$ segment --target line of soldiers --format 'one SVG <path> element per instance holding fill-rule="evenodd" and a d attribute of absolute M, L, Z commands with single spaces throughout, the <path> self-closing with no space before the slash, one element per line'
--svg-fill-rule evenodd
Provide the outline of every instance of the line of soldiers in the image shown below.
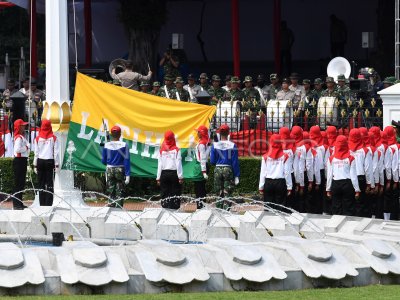
<path fill-rule="evenodd" d="M 260 193 L 264 194 L 264 201 L 288 206 L 302 212 L 347 215 L 383 218 L 387 220 L 399 220 L 399 195 L 400 145 L 396 140 L 396 130 L 391 126 L 387 126 L 382 132 L 379 127 L 373 127 L 369 129 L 363 127 L 350 130 L 348 137 L 340 134 L 336 127 L 328 126 L 325 132 L 317 126 L 312 126 L 309 132 L 304 131 L 298 126 L 294 126 L 291 131 L 286 127 L 281 128 L 278 135 L 273 135 L 269 140 L 269 149 L 267 154 L 263 156 L 259 187 Z"/>

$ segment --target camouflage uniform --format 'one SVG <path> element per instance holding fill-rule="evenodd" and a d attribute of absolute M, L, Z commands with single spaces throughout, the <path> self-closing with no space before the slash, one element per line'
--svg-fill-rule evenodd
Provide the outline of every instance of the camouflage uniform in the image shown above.
<path fill-rule="evenodd" d="M 107 194 L 108 194 L 110 198 L 109 200 L 109 204 L 115 203 L 117 208 L 118 207 L 123 208 L 123 202 L 125 183 L 124 185 L 125 175 L 125 171 L 123 167 L 107 167 L 106 170 L 106 176 Z"/>
<path fill-rule="evenodd" d="M 170 60 L 166 60 L 166 61 L 163 66 L 164 74 L 164 76 L 169 76 L 173 78 L 175 78 L 181 76 L 178 68 L 174 67 Z M 179 64 L 179 59 L 177 56 L 173 55 L 172 54 L 172 59 Z"/>
<path fill-rule="evenodd" d="M 172 89 L 170 95 L 171 99 L 173 99 L 178 100 L 178 96 L 177 93 L 179 94 L 179 101 L 185 101 L 185 102 L 189 101 L 190 97 L 189 92 L 182 88 L 182 89 L 173 88 L 175 89 Z"/>
<path fill-rule="evenodd" d="M 214 192 L 218 195 L 220 195 L 222 191 L 224 193 L 224 197 L 231 197 L 234 187 L 234 178 L 232 168 L 228 166 L 224 167 L 220 166 L 216 167 L 215 166 L 214 175 Z"/>
<path fill-rule="evenodd" d="M 230 90 L 225 92 L 223 97 L 223 101 L 242 101 L 245 97 L 245 96 L 242 90 L 239 89 L 241 88 L 233 89 L 231 88 Z M 231 83 L 240 83 L 240 81 L 238 77 L 234 76 L 231 79 Z"/>

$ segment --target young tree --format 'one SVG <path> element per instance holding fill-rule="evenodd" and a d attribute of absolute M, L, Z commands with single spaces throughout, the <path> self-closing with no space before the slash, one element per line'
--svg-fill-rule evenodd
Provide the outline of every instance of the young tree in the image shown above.
<path fill-rule="evenodd" d="M 120 8 L 119 17 L 125 28 L 129 39 L 129 58 L 133 63 L 136 71 L 146 73 L 148 69 L 148 62 L 152 67 L 156 64 L 159 36 L 162 25 L 165 24 L 167 17 L 166 0 L 120 0 Z"/>

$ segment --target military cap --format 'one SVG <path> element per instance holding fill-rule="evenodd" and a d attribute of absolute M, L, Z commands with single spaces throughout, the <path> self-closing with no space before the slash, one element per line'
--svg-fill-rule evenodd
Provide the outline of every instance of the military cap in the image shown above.
<path fill-rule="evenodd" d="M 149 86 L 150 85 L 148 81 L 141 81 L 140 83 L 140 87 L 145 86 Z"/>
<path fill-rule="evenodd" d="M 212 75 L 212 81 L 221 81 L 221 78 L 217 75 Z"/>
<path fill-rule="evenodd" d="M 308 79 L 303 79 L 302 83 L 303 85 L 305 84 L 309 84 L 312 82 Z"/>
<path fill-rule="evenodd" d="M 333 77 L 328 76 L 327 78 L 326 76 L 326 83 L 334 83 L 335 82 Z"/>
<path fill-rule="evenodd" d="M 173 77 L 169 75 L 165 75 L 164 78 L 165 81 L 169 80 L 167 81 L 172 81 L 175 79 Z"/>
<path fill-rule="evenodd" d="M 206 73 L 201 73 L 199 77 L 201 79 L 208 79 L 208 77 Z"/>
<path fill-rule="evenodd" d="M 236 76 L 232 76 L 230 81 L 233 83 L 240 83 L 241 82 L 239 78 Z"/>
<path fill-rule="evenodd" d="M 195 80 L 195 78 L 194 74 L 191 73 L 190 75 L 189 73 L 187 79 L 190 80 Z"/>
<path fill-rule="evenodd" d="M 230 81 L 231 81 L 232 75 L 226 75 L 225 78 L 224 82 L 225 80 L 225 82 Z"/>
<path fill-rule="evenodd" d="M 285 83 L 290 84 L 290 80 L 287 78 L 283 78 L 282 83 Z"/>
<path fill-rule="evenodd" d="M 275 73 L 271 73 L 273 74 L 270 74 L 270 80 L 277 79 L 278 77 L 279 76 Z"/>
<path fill-rule="evenodd" d="M 297 73 L 291 73 L 290 78 L 291 79 L 299 79 L 299 74 Z"/>
<path fill-rule="evenodd" d="M 386 77 L 383 82 L 384 84 L 388 84 L 392 85 L 396 82 L 396 78 L 393 76 L 389 76 L 391 77 Z"/>
<path fill-rule="evenodd" d="M 160 87 L 161 85 L 159 81 L 154 81 L 152 85 L 154 87 Z"/>
<path fill-rule="evenodd" d="M 265 79 L 264 75 L 260 74 L 257 76 L 257 81 L 264 81 Z"/>
<path fill-rule="evenodd" d="M 346 81 L 345 75 L 343 74 L 339 74 L 337 77 L 337 81 Z"/>
<path fill-rule="evenodd" d="M 183 79 L 181 78 L 183 77 L 176 77 L 175 82 L 174 80 L 175 85 L 177 83 L 184 83 Z"/>
<path fill-rule="evenodd" d="M 252 82 L 253 80 L 251 76 L 245 76 L 244 82 Z"/>
<path fill-rule="evenodd" d="M 316 78 L 314 81 L 314 85 L 317 84 L 322 84 L 323 83 L 321 78 Z"/>
<path fill-rule="evenodd" d="M 7 84 L 15 84 L 15 80 L 13 79 L 8 79 L 7 82 Z"/>

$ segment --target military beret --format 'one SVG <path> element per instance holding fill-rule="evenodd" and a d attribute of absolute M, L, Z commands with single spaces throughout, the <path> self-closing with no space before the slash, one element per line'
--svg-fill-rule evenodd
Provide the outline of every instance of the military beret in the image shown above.
<path fill-rule="evenodd" d="M 221 78 L 217 75 L 212 75 L 212 81 L 221 81 Z"/>
<path fill-rule="evenodd" d="M 7 84 L 15 84 L 15 80 L 13 79 L 8 79 L 7 82 Z"/>
<path fill-rule="evenodd" d="M 326 76 L 326 83 L 334 83 L 335 82 L 333 77 L 328 76 L 327 78 Z"/>
<path fill-rule="evenodd" d="M 283 78 L 282 83 L 285 83 L 290 84 L 290 80 L 287 78 Z"/>
<path fill-rule="evenodd" d="M 191 73 L 190 75 L 189 73 L 187 79 L 190 80 L 195 80 L 195 78 L 194 74 Z"/>
<path fill-rule="evenodd" d="M 323 83 L 321 78 L 318 78 L 314 79 L 314 84 L 322 84 Z"/>
<path fill-rule="evenodd" d="M 252 82 L 253 80 L 251 76 L 245 76 L 244 82 Z"/>
<path fill-rule="evenodd" d="M 236 76 L 232 76 L 230 81 L 233 83 L 240 83 L 241 82 L 239 78 Z"/>
<path fill-rule="evenodd" d="M 290 78 L 291 79 L 299 79 L 299 74 L 297 73 L 291 73 Z"/>

